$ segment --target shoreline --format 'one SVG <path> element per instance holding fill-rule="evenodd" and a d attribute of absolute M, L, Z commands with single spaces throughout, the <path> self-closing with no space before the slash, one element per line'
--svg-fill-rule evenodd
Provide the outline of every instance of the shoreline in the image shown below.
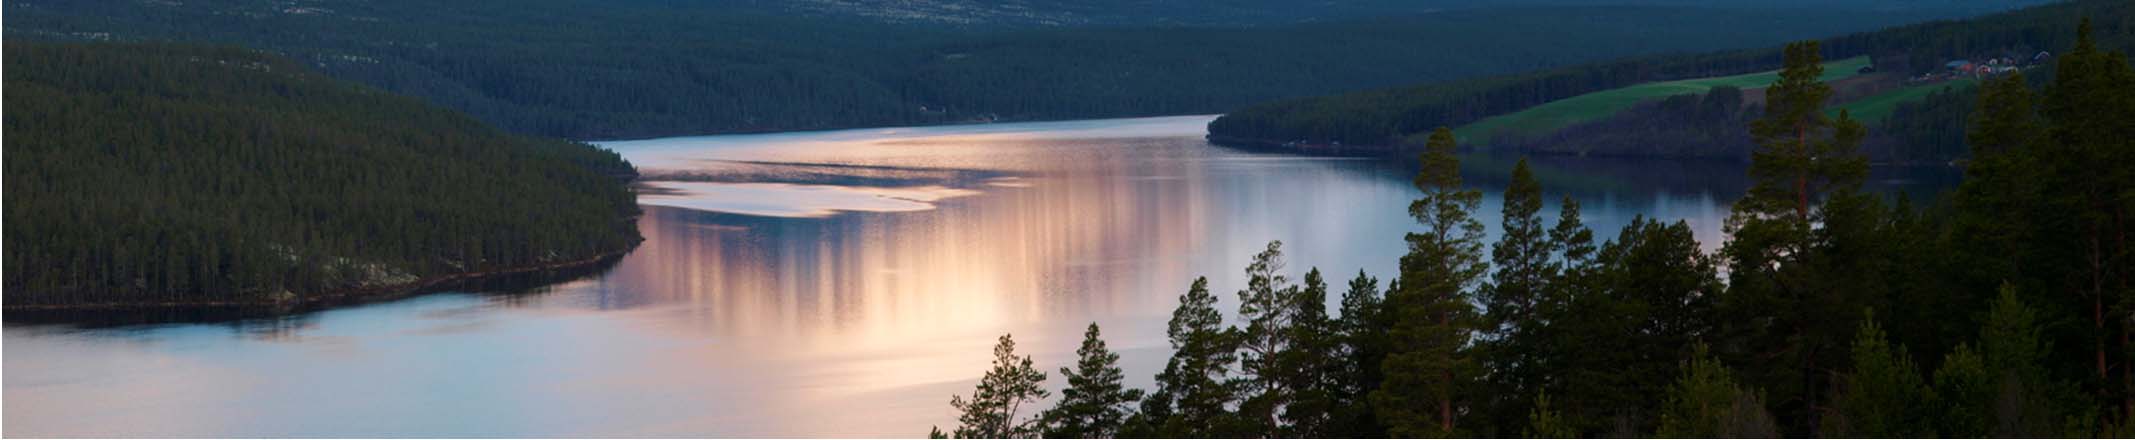
<path fill-rule="evenodd" d="M 1220 117 L 1224 113 L 1190 113 L 1186 114 L 1156 114 L 1152 115 L 1054 119 L 999 119 L 980 121 L 967 121 L 936 123 L 842 126 L 832 127 L 750 130 L 643 136 L 628 136 L 608 138 L 568 138 L 575 141 L 593 144 L 618 143 L 664 139 L 730 136 L 832 134 L 839 132 L 926 129 L 932 128 L 983 127 L 996 125 L 1094 122 L 1168 118 L 1207 117 Z"/>
<path fill-rule="evenodd" d="M 115 302 L 68 304 L 0 305 L 0 311 L 7 312 L 9 324 L 24 321 L 50 322 L 91 321 L 95 319 L 19 319 L 35 317 L 22 315 L 122 314 L 129 312 L 229 312 L 252 316 L 240 317 L 267 317 L 318 310 L 334 307 L 395 300 L 533 275 L 554 275 L 540 277 L 545 285 L 589 275 L 592 270 L 607 267 L 636 249 L 638 242 L 625 248 L 572 260 L 478 271 L 434 275 L 406 283 L 383 286 L 344 289 L 306 294 L 295 300 L 166 302 Z M 77 316 L 77 318 L 93 318 L 97 316 Z"/>
<path fill-rule="evenodd" d="M 1213 145 L 1250 151 L 1311 156 L 1378 157 L 1392 157 L 1420 152 L 1422 148 L 1365 144 L 1326 145 L 1298 147 L 1279 142 L 1257 139 L 1229 137 L 1210 134 L 1204 138 Z M 1613 159 L 1686 161 L 1714 161 L 1747 164 L 1748 158 L 1709 156 L 1676 156 L 1621 154 L 1580 154 L 1561 152 L 1527 151 L 1500 151 L 1478 150 L 1469 146 L 1464 146 L 1457 151 L 1462 154 L 1480 153 L 1484 154 L 1541 157 L 1587 157 Z M 1964 159 L 1913 161 L 1892 161 L 1871 159 L 1868 165 L 1880 167 L 1946 167 L 1959 166 Z"/>
<path fill-rule="evenodd" d="M 1223 136 L 1210 133 L 1203 136 L 1206 141 L 1214 145 L 1250 151 L 1316 156 L 1382 157 L 1418 152 L 1422 149 L 1396 146 L 1365 144 L 1320 145 L 1293 146 L 1288 142 L 1280 142 L 1262 139 Z"/>

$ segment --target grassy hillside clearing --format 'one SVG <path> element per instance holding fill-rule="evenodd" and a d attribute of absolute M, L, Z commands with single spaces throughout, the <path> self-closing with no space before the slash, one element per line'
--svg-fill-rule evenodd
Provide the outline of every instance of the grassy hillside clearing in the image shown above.
<path fill-rule="evenodd" d="M 1536 133 L 1552 132 L 1577 123 L 1596 120 L 1612 115 L 1643 101 L 1684 94 L 1701 93 L 1717 86 L 1731 86 L 1748 89 L 1765 87 L 1777 79 L 1777 70 L 1749 74 L 1647 83 L 1590 93 L 1547 103 L 1516 112 L 1491 117 L 1457 128 L 1455 134 L 1465 142 L 1484 141 L 1502 133 L 1514 131 Z M 1832 81 L 1852 76 L 1870 62 L 1868 57 L 1860 56 L 1825 63 L 1824 81 Z M 1887 106 L 1881 110 L 1887 115 Z"/>
<path fill-rule="evenodd" d="M 1827 115 L 1834 117 L 1842 110 L 1849 111 L 1852 118 L 1872 126 L 1883 124 L 1899 104 L 1922 99 L 1931 93 L 1947 88 L 1955 90 L 1976 86 L 1977 80 L 1967 78 L 1935 83 L 1909 85 L 1842 104 L 1833 106 L 1826 110 Z"/>

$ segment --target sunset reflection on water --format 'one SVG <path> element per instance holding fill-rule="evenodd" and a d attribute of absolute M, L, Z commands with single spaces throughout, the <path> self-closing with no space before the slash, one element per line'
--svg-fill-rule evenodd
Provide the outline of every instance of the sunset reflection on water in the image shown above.
<path fill-rule="evenodd" d="M 1069 360 L 1084 324 L 1099 322 L 1114 348 L 1126 350 L 1133 383 L 1144 383 L 1162 362 L 1164 317 L 1195 276 L 1210 275 L 1218 288 L 1232 289 L 1246 257 L 1272 239 L 1289 240 L 1300 269 L 1324 263 L 1335 278 L 1345 279 L 1364 267 L 1383 274 L 1400 250 L 1399 231 L 1409 223 L 1401 214 L 1409 193 L 1404 181 L 1383 179 L 1372 161 L 1245 154 L 1208 145 L 1195 136 L 1206 118 L 1186 118 L 1180 133 L 1154 138 L 1084 138 L 1052 132 L 873 139 L 846 143 L 807 139 L 789 150 L 718 144 L 692 157 L 670 146 L 615 145 L 635 161 L 640 146 L 664 156 L 641 165 L 658 186 L 663 176 L 685 175 L 697 194 L 753 191 L 752 183 L 722 183 L 718 174 L 727 161 L 749 161 L 751 174 L 765 174 L 762 164 L 838 164 L 864 168 L 869 174 L 900 167 L 958 171 L 925 178 L 886 179 L 877 175 L 827 178 L 810 169 L 815 181 L 848 181 L 875 187 L 899 184 L 968 188 L 981 194 L 927 201 L 934 209 L 921 212 L 874 212 L 863 205 L 833 216 L 766 216 L 651 205 L 639 224 L 648 241 L 601 279 L 602 307 L 663 309 L 663 319 L 644 321 L 662 330 L 731 340 L 729 355 L 795 360 L 785 371 L 823 370 L 794 387 L 818 391 L 833 400 L 889 390 L 925 389 L 910 409 L 879 405 L 864 410 L 885 428 L 950 423 L 947 393 L 961 392 L 984 366 L 995 336 L 1014 332 L 1022 350 L 1053 366 Z M 819 207 L 823 200 L 788 200 L 776 203 Z M 1241 225 L 1237 218 L 1266 219 Z"/>
<path fill-rule="evenodd" d="M 1361 270 L 1386 282 L 1415 224 L 1406 214 L 1414 166 L 1404 161 L 1252 153 L 1214 146 L 1200 139 L 1209 116 L 704 137 L 607 142 L 644 170 L 642 245 L 602 274 L 523 292 L 448 293 L 265 320 L 81 328 L 12 324 L 5 329 L 7 436 L 751 436 L 915 437 L 955 422 L 948 396 L 967 392 L 987 367 L 994 339 L 1007 332 L 1048 373 L 1070 363 L 1085 324 L 1099 323 L 1111 348 L 1120 351 L 1129 386 L 1147 387 L 1169 353 L 1163 334 L 1167 315 L 1196 276 L 1208 276 L 1227 316 L 1234 313 L 1247 259 L 1271 240 L 1284 240 L 1293 279 L 1318 266 L 1337 291 Z M 1579 199 L 1598 240 L 1606 240 L 1635 215 L 1686 220 L 1708 250 L 1717 247 L 1728 205 L 1744 187 L 1740 164 L 1546 158 L 1535 160 L 1553 214 L 1560 194 Z M 1469 184 L 1486 192 L 1477 217 L 1494 231 L 1509 158 L 1469 157 L 1462 168 Z M 1927 188 L 1955 181 L 1908 175 L 1871 181 L 1924 182 Z"/>

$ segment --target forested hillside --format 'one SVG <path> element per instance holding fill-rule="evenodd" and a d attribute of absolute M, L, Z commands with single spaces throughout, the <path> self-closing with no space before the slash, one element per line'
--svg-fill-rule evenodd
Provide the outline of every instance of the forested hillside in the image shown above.
<path fill-rule="evenodd" d="M 1934 14 L 1971 14 L 1992 12 L 2043 3 L 2048 0 L 1981 0 L 1956 2 L 1941 0 L 1554 0 L 1356 0 L 1334 1 L 1258 0 L 1149 1 L 1142 0 L 731 0 L 732 7 L 753 8 L 784 14 L 859 18 L 883 22 L 978 27 L 1051 27 L 1181 25 L 1204 26 L 1262 26 L 1349 20 L 1377 16 L 1413 14 L 1452 9 L 1468 9 L 1514 5 L 1531 6 L 1654 5 L 1747 8 L 1798 7 L 1842 8 L 1879 13 Z"/>
<path fill-rule="evenodd" d="M 71 0 L 10 3 L 4 29 L 9 38 L 76 40 L 175 40 L 234 44 L 282 54 L 331 74 L 454 108 L 511 131 L 582 139 L 961 122 L 1215 113 L 1266 100 L 1522 71 L 1642 54 L 1750 47 L 1949 15 L 1938 9 L 1865 10 L 1840 7 L 1783 9 L 1639 6 L 1531 7 L 1449 10 L 1335 22 L 1231 27 L 1114 26 L 968 27 L 879 20 L 842 14 L 788 14 L 780 4 L 733 8 L 731 2 L 532 0 L 309 2 L 226 0 L 147 2 L 124 0 Z"/>
<path fill-rule="evenodd" d="M 1705 97 L 1671 97 L 1661 104 L 1693 117 L 1728 119 L 1753 138 L 1748 192 L 1732 204 L 1718 251 L 1707 251 L 1684 220 L 1635 218 L 1619 231 L 1589 230 L 1576 199 L 1566 196 L 1548 214 L 1544 200 L 1565 188 L 1545 187 L 1522 158 L 1499 199 L 1495 242 L 1484 234 L 1484 193 L 1465 183 L 1453 131 L 1441 126 L 1427 135 L 1409 213 L 1418 224 L 1403 237 L 1398 273 L 1331 275 L 1287 263 L 1282 242 L 1272 242 L 1245 266 L 1246 288 L 1229 297 L 1210 292 L 1208 278 L 1179 281 L 1184 290 L 1166 328 L 1172 357 L 1160 369 L 1126 370 L 1093 322 L 1052 406 L 1032 411 L 1049 397 L 1048 376 L 1004 334 L 977 388 L 950 398 L 958 426 L 931 432 L 937 438 L 1769 438 L 2127 438 L 2135 435 L 2135 297 L 2135 251 L 2125 239 L 2135 219 L 2135 126 L 2135 70 L 2125 52 L 2105 50 L 2073 21 L 2070 41 L 2040 86 L 2014 73 L 1985 82 L 1963 129 L 1975 150 L 1962 185 L 1942 204 L 1917 204 L 1864 190 L 1870 165 L 1859 149 L 1864 125 L 1846 112 L 1825 116 L 1834 85 L 1821 82 L 1817 41 L 1789 44 L 1779 78 L 1765 86 L 1765 111 L 1753 118 L 1729 111 L 1740 90 L 1718 87 Z M 1129 389 L 1128 375 L 1153 375 L 1153 389 Z"/>
<path fill-rule="evenodd" d="M 574 262 L 627 249 L 638 240 L 630 219 L 638 212 L 625 182 L 636 172 L 615 154 L 583 143 L 509 135 L 453 111 L 321 75 L 297 62 L 244 49 L 165 45 L 10 43 L 5 46 L 5 300 L 8 306 L 290 303 L 360 290 L 394 290 L 440 276 Z"/>
<path fill-rule="evenodd" d="M 1458 126 L 1569 97 L 1642 83 L 1750 73 L 1779 67 L 1777 48 L 1717 52 L 1691 56 L 1652 56 L 1558 68 L 1523 74 L 1427 84 L 1338 95 L 1272 101 L 1236 110 L 1210 124 L 1210 138 L 1219 142 L 1266 145 L 1291 143 L 1393 146 L 1412 141 L 1435 126 Z M 2101 46 L 2116 49 L 2135 47 L 2135 4 L 2121 1 L 2079 1 L 2048 5 L 1970 19 L 1924 23 L 1824 39 L 1825 58 L 1836 59 L 1867 55 L 1878 60 L 1876 68 L 1908 75 L 1940 67 L 1942 60 L 2002 51 L 2027 53 L 2070 45 L 2074 24 L 2081 16 L 2097 19 L 2096 37 Z"/>

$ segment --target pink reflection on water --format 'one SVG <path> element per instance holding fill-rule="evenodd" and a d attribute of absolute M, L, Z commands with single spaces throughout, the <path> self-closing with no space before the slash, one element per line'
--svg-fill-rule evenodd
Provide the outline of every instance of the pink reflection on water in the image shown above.
<path fill-rule="evenodd" d="M 1166 315 L 1195 276 L 1208 276 L 1226 314 L 1234 312 L 1247 258 L 1269 240 L 1285 240 L 1293 277 L 1318 266 L 1337 289 L 1361 269 L 1386 281 L 1403 249 L 1402 234 L 1416 228 L 1404 210 L 1415 195 L 1406 163 L 1248 153 L 1211 146 L 1199 138 L 1207 117 L 1190 117 L 669 139 L 611 143 L 648 171 L 642 246 L 601 276 L 513 295 L 434 295 L 239 326 L 179 325 L 78 332 L 15 327 L 6 329 L 6 433 L 11 436 L 835 436 L 908 437 L 955 422 L 947 397 L 969 388 L 986 367 L 994 338 L 1007 332 L 1047 371 L 1069 364 L 1084 325 L 1096 321 L 1121 357 L 1130 386 L 1147 387 L 1169 353 L 1162 333 Z M 1564 159 L 1536 161 L 1553 213 L 1558 195 L 1570 192 L 1581 201 L 1597 239 L 1607 240 L 1635 214 L 1688 219 L 1707 249 L 1717 246 L 1728 200 L 1739 193 L 1741 170 L 1706 165 Z M 1506 160 L 1477 159 L 1463 173 L 1487 193 L 1477 217 L 1494 230 Z M 762 202 L 761 212 L 735 207 Z"/>

